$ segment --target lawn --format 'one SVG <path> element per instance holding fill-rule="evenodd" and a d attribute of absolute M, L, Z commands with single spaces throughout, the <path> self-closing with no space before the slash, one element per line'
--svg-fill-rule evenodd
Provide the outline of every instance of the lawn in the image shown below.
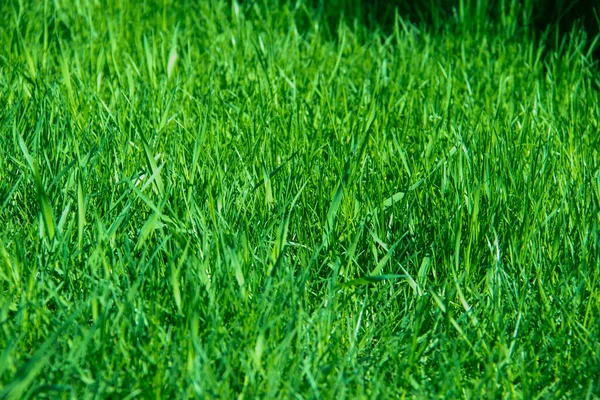
<path fill-rule="evenodd" d="M 500 17 L 490 20 L 470 0 L 466 0 L 436 28 L 395 14 L 392 23 L 380 27 L 357 18 L 336 18 L 306 1 L 233 1 L 8 0 L 0 3 L 0 399 L 53 398 L 312 398 L 316 399 L 435 398 L 600 398 L 600 69 L 592 54 L 599 43 L 578 27 L 545 37 L 528 23 L 528 9 L 519 2 L 499 2 Z"/>

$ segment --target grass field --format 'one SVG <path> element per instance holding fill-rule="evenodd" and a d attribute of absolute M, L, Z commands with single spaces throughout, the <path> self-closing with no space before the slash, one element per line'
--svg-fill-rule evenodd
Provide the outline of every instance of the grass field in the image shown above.
<path fill-rule="evenodd" d="M 51 398 L 365 398 L 600 398 L 600 71 L 591 54 L 598 43 L 578 28 L 549 38 L 552 48 L 542 46 L 527 23 L 527 10 L 511 2 L 491 24 L 465 1 L 438 31 L 396 16 L 390 29 L 368 28 L 357 19 L 328 23 L 326 12 L 302 3 L 192 1 L 45 0 L 40 2 L 8 0 L 0 8 L 0 399 Z"/>

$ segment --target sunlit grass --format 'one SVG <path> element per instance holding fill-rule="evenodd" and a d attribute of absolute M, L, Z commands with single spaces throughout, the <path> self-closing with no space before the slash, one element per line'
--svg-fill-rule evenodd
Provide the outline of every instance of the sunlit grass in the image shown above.
<path fill-rule="evenodd" d="M 558 39 L 554 50 L 536 44 L 517 6 L 491 26 L 460 11 L 443 32 L 434 33 L 397 16 L 393 31 L 371 30 L 343 19 L 333 29 L 324 16 L 300 2 L 280 6 L 229 2 L 102 2 L 86 1 L 3 2 L 0 29 L 0 388 L 0 398 L 279 398 L 387 398 L 391 397 L 494 398 L 597 398 L 600 392 L 600 256 L 599 73 L 591 54 L 596 43 L 577 28 Z"/>

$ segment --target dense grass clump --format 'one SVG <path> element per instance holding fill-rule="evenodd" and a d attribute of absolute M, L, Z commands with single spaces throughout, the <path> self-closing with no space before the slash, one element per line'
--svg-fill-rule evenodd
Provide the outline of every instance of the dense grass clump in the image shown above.
<path fill-rule="evenodd" d="M 301 1 L 275 6 L 267 2 L 65 1 L 7 1 L 0 5 L 0 254 L 0 398 L 387 398 L 391 397 L 492 398 L 597 398 L 600 394 L 600 198 L 599 71 L 591 56 L 597 41 L 575 28 L 550 51 L 535 41 L 529 28 L 520 25 L 516 9 L 492 25 L 471 18 L 457 19 L 440 32 L 413 25 L 396 13 L 392 32 L 369 28 L 355 20 L 340 20 L 334 35 L 317 11 Z"/>

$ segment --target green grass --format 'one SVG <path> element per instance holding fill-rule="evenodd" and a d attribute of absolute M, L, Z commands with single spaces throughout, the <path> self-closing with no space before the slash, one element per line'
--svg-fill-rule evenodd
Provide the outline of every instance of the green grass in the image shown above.
<path fill-rule="evenodd" d="M 143 1 L 2 1 L 0 43 L 0 398 L 425 398 L 600 398 L 600 110 L 600 72 L 591 55 L 596 42 L 577 29 L 556 37 L 552 51 L 537 44 L 516 6 L 491 25 L 460 8 L 441 33 L 396 17 L 392 31 L 368 29 L 356 20 L 340 20 L 333 31 L 320 13 L 299 1 L 277 6 L 260 3 Z"/>

